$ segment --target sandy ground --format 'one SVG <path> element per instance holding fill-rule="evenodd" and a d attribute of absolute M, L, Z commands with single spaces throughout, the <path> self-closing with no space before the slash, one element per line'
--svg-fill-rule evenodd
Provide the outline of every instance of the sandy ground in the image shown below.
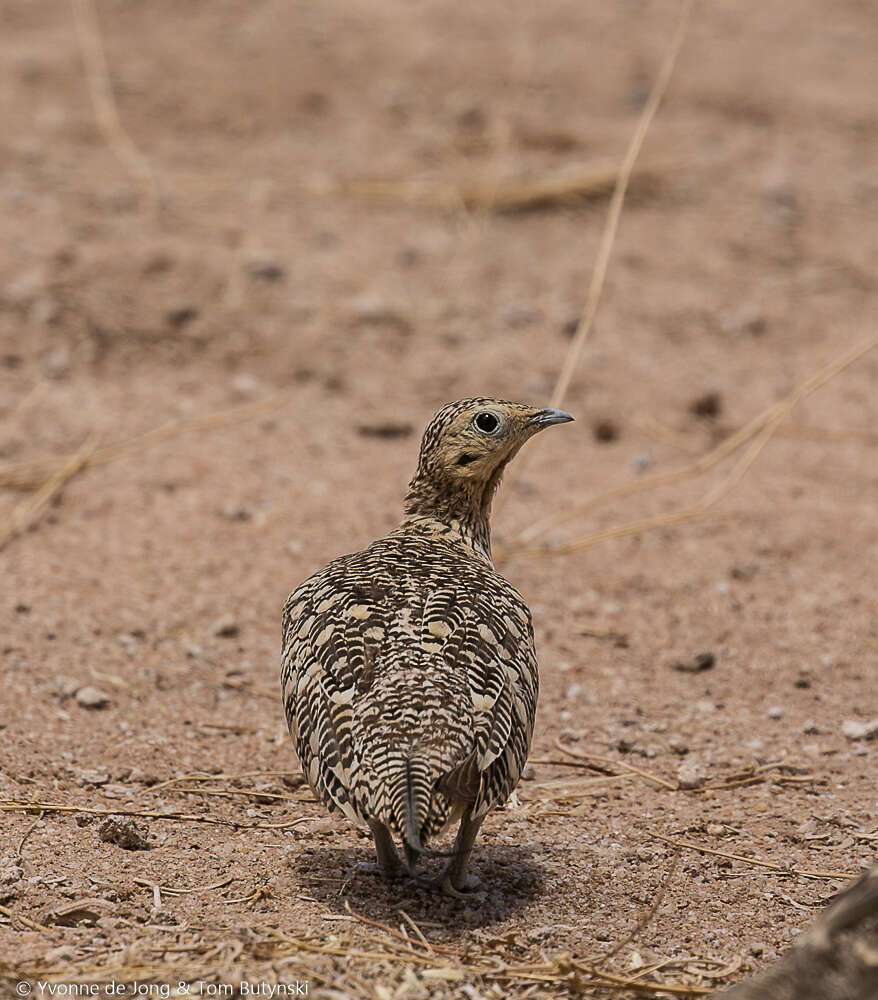
<path fill-rule="evenodd" d="M 732 466 L 605 503 L 535 539 L 536 553 L 513 552 L 526 526 L 607 490 L 687 466 L 874 329 L 878 219 L 877 23 L 870 3 L 699 4 L 623 216 L 597 324 L 564 403 L 578 422 L 540 437 L 508 477 L 494 523 L 502 570 L 528 598 L 535 620 L 543 683 L 530 771 L 515 803 L 487 820 L 472 862 L 485 890 L 460 904 L 353 872 L 371 845 L 301 787 L 277 692 L 280 606 L 291 588 L 334 555 L 360 547 L 395 524 L 423 425 L 442 402 L 471 394 L 547 403 L 584 298 L 606 208 L 603 197 L 514 214 L 461 208 L 461 191 L 620 160 L 676 20 L 675 3 L 326 2 L 97 2 L 120 118 L 143 161 L 98 131 L 72 12 L 89 5 L 7 0 L 0 10 L 0 483 L 0 522 L 34 498 L 52 469 L 22 463 L 114 444 L 171 424 L 169 433 L 99 457 L 0 550 L 0 989 L 15 996 L 16 983 L 126 985 L 150 996 L 192 982 L 192 995 L 227 995 L 298 982 L 316 996 L 421 997 L 634 996 L 622 986 L 595 988 L 588 967 L 711 991 L 783 952 L 820 904 L 876 856 L 875 742 L 851 738 L 878 714 L 876 349 L 806 399 L 708 515 L 563 555 L 546 550 L 595 532 L 696 503 Z M 397 194 L 438 192 L 442 206 L 368 197 L 353 182 L 386 180 Z M 136 813 L 128 842 L 105 813 Z"/>

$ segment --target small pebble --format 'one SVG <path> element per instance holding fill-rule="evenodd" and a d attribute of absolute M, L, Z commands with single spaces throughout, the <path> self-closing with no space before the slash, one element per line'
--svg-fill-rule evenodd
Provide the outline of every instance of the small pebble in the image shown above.
<path fill-rule="evenodd" d="M 878 717 L 867 722 L 863 723 L 853 720 L 846 720 L 842 723 L 841 730 L 844 736 L 851 741 L 870 740 L 878 735 Z"/>
<path fill-rule="evenodd" d="M 617 440 L 620 435 L 619 427 L 611 418 L 601 418 L 594 422 L 592 429 L 594 439 L 599 443 L 611 443 Z"/>
<path fill-rule="evenodd" d="M 146 823 L 138 823 L 131 817 L 125 817 L 117 815 L 110 815 L 98 828 L 101 841 L 114 844 L 126 850 L 146 850 L 150 848 L 149 837 L 149 829 Z"/>
<path fill-rule="evenodd" d="M 214 636 L 225 638 L 233 638 L 238 636 L 240 632 L 240 627 L 233 617 L 225 616 L 216 621 L 211 629 Z"/>
<path fill-rule="evenodd" d="M 278 259 L 266 253 L 252 254 L 245 262 L 244 267 L 248 275 L 255 279 L 267 282 L 278 282 L 285 276 L 285 268 Z"/>
<path fill-rule="evenodd" d="M 74 960 L 76 956 L 76 949 L 68 944 L 48 950 L 43 957 L 43 964 L 49 967 L 66 964 Z"/>
<path fill-rule="evenodd" d="M 239 373 L 232 378 L 231 383 L 231 387 L 234 393 L 242 398 L 248 399 L 258 397 L 262 392 L 262 384 L 258 379 L 251 375 L 246 373 Z"/>
<path fill-rule="evenodd" d="M 91 769 L 87 769 L 79 772 L 78 779 L 78 784 L 83 785 L 90 785 L 99 786 L 104 785 L 110 780 L 110 776 L 107 772 Z"/>
<path fill-rule="evenodd" d="M 769 718 L 776 720 L 783 718 L 784 714 L 784 709 L 779 706 L 774 706 L 769 709 L 767 714 Z"/>
<path fill-rule="evenodd" d="M 105 693 L 95 687 L 87 686 L 78 689 L 75 694 L 75 701 L 82 707 L 92 710 L 102 709 L 108 706 L 110 699 Z"/>
<path fill-rule="evenodd" d="M 691 759 L 682 763 L 678 769 L 677 774 L 677 780 L 678 784 L 681 789 L 694 789 L 700 787 L 703 782 L 703 777 L 700 769 L 695 761 Z"/>
<path fill-rule="evenodd" d="M 723 406 L 720 393 L 713 391 L 709 391 L 698 397 L 689 404 L 689 412 L 698 417 L 712 419 L 717 417 L 721 414 Z"/>
<path fill-rule="evenodd" d="M 674 662 L 671 667 L 679 672 L 694 673 L 698 673 L 712 669 L 716 662 L 716 657 L 714 653 L 708 651 L 696 654 L 691 660 Z"/>

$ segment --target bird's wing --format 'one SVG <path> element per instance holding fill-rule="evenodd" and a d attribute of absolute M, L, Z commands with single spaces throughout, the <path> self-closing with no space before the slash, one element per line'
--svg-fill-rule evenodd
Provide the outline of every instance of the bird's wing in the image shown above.
<path fill-rule="evenodd" d="M 284 608 L 282 688 L 287 721 L 294 740 L 304 774 L 316 795 L 331 809 L 338 808 L 353 821 L 362 823 L 366 818 L 358 815 L 349 794 L 351 784 L 350 771 L 354 750 L 351 744 L 351 723 L 354 700 L 370 687 L 376 654 L 384 629 L 381 581 L 359 574 L 352 579 L 348 565 L 353 557 L 342 557 L 308 580 L 292 593 Z"/>
<path fill-rule="evenodd" d="M 464 627 L 449 636 L 443 652 L 450 665 L 465 669 L 474 716 L 474 750 L 444 777 L 440 786 L 452 798 L 471 803 L 474 816 L 483 815 L 492 808 L 505 802 L 517 784 L 530 747 L 538 692 L 538 676 L 530 613 L 517 592 L 499 577 L 494 586 L 477 594 L 465 617 Z"/>

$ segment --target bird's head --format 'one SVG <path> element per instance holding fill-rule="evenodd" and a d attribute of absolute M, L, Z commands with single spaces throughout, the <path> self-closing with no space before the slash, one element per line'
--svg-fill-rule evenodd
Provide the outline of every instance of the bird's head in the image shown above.
<path fill-rule="evenodd" d="M 490 398 L 472 398 L 449 403 L 437 412 L 426 428 L 421 444 L 418 470 L 410 485 L 406 503 L 406 512 L 443 516 L 449 509 L 456 518 L 488 517 L 490 504 L 505 467 L 526 441 L 539 431 L 549 426 L 574 420 L 569 414 L 561 410 L 541 408 Z"/>

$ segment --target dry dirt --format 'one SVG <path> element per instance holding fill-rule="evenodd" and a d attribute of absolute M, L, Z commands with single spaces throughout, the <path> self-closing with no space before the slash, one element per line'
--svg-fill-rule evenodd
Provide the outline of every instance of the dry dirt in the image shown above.
<path fill-rule="evenodd" d="M 485 891 L 462 903 L 353 872 L 371 846 L 300 787 L 277 692 L 280 605 L 293 586 L 336 554 L 358 548 L 394 525 L 423 424 L 443 401 L 476 394 L 547 403 L 585 295 L 607 205 L 602 198 L 517 213 L 465 210 L 454 196 L 474 179 L 492 185 L 621 158 L 677 18 L 674 2 L 343 2 L 98 0 L 98 12 L 121 121 L 150 166 L 157 194 L 135 160 L 118 158 L 97 127 L 74 20 L 89 4 L 7 0 L 0 9 L 0 213 L 0 446 L 3 522 L 49 474 L 20 463 L 131 439 L 160 426 L 270 401 L 215 426 L 184 425 L 80 473 L 2 551 L 0 734 L 0 992 L 12 997 L 18 980 L 61 983 L 150 983 L 149 996 L 188 980 L 195 996 L 308 981 L 311 995 L 368 997 L 634 995 L 619 987 L 595 990 L 583 969 L 637 930 L 603 968 L 708 990 L 736 980 L 786 949 L 823 901 L 876 856 L 876 742 L 844 735 L 878 715 L 877 349 L 865 355 L 794 410 L 747 474 L 707 516 L 567 554 L 508 555 L 501 567 L 533 607 L 543 677 L 532 769 L 516 803 L 487 820 L 473 859 Z M 686 466 L 874 328 L 878 247 L 878 102 L 875 80 L 878 25 L 870 2 L 719 3 L 697 5 L 666 100 L 649 134 L 620 228 L 597 325 L 564 403 L 578 421 L 541 436 L 507 478 L 495 520 L 495 543 L 508 548 L 528 523 L 613 487 Z M 546 546 L 696 502 L 729 464 L 711 474 L 605 504 L 539 539 Z M 419 181 L 451 198 L 445 208 L 362 197 L 350 181 Z M 130 840 L 102 840 L 104 811 L 167 814 L 135 820 Z M 430 952 L 356 920 L 352 912 L 447 949 Z M 678 670 L 704 652 L 714 654 L 708 670 Z M 574 769 L 559 743 L 599 768 Z"/>

